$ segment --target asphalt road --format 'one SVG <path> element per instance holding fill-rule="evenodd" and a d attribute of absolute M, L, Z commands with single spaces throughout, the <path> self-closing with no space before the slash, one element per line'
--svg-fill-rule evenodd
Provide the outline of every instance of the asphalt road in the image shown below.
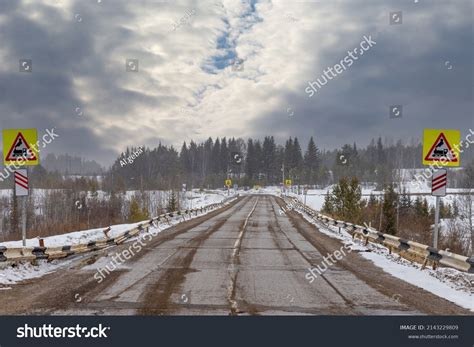
<path fill-rule="evenodd" d="M 366 315 L 446 314 L 470 314 L 469 312 L 447 301 L 388 275 L 355 252 L 350 253 L 311 283 L 305 277 L 308 268 L 323 263 L 323 256 L 341 248 L 340 242 L 321 233 L 293 210 L 283 214 L 277 212 L 282 201 L 272 196 L 256 195 L 242 198 L 229 207 L 181 224 L 161 233 L 142 250 L 99 283 L 94 279 L 95 267 L 105 266 L 107 259 L 104 251 L 73 262 L 66 268 L 41 278 L 16 285 L 10 290 L 0 292 L 0 314 L 64 314 L 175 315 Z M 130 246 L 126 244 L 113 249 L 119 251 Z"/>

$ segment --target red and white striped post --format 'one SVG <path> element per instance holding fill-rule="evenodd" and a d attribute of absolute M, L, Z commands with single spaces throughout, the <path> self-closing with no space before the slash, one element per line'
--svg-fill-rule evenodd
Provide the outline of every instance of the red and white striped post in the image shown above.
<path fill-rule="evenodd" d="M 433 248 L 437 248 L 438 241 L 439 225 L 439 219 L 440 197 L 446 196 L 447 176 L 447 169 L 441 169 L 434 172 L 432 178 L 431 190 L 432 190 L 431 194 L 436 197 L 435 212 L 435 222 L 433 236 Z"/>
<path fill-rule="evenodd" d="M 29 194 L 29 187 L 28 172 L 27 168 L 22 168 L 24 169 L 19 169 L 15 170 L 14 175 L 14 193 L 17 197 L 21 197 L 22 203 L 22 241 L 23 247 L 26 247 L 26 205 L 27 197 Z"/>

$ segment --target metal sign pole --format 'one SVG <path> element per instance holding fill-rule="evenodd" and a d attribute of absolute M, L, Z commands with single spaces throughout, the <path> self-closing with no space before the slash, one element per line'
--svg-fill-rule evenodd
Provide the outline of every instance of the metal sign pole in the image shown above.
<path fill-rule="evenodd" d="M 21 198 L 22 200 L 22 241 L 23 247 L 26 247 L 26 208 L 27 196 L 25 196 Z"/>
<path fill-rule="evenodd" d="M 439 196 L 436 196 L 435 216 L 435 223 L 433 235 L 433 247 L 436 248 L 437 248 L 438 242 L 438 235 L 439 217 L 440 198 Z"/>
<path fill-rule="evenodd" d="M 22 225 L 22 243 L 23 247 L 26 247 L 26 234 L 27 214 L 27 210 L 26 212 L 27 207 L 27 203 L 28 195 L 24 195 L 23 192 L 19 197 L 17 194 L 16 187 L 17 182 L 14 182 L 14 188 L 13 194 L 17 195 L 17 198 L 21 201 L 21 205 Z M 26 166 L 21 169 L 27 170 L 26 171 L 26 177 L 28 177 L 28 167 Z"/>

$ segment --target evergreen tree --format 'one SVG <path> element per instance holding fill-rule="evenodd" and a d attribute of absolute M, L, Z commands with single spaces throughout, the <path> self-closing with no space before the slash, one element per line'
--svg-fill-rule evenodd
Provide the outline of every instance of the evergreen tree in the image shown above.
<path fill-rule="evenodd" d="M 266 136 L 263 141 L 262 152 L 263 167 L 262 169 L 269 183 L 270 182 L 275 182 L 278 176 L 278 168 L 276 154 L 276 147 L 275 142 L 273 136 Z"/>
<path fill-rule="evenodd" d="M 347 193 L 344 198 L 346 203 L 344 203 L 345 209 L 344 216 L 347 221 L 354 223 L 358 223 L 360 219 L 361 213 L 361 188 L 358 179 L 354 176 L 348 186 Z"/>
<path fill-rule="evenodd" d="M 295 137 L 293 144 L 292 151 L 292 160 L 293 158 L 292 168 L 296 169 L 298 173 L 299 174 L 302 170 L 303 163 L 303 159 L 301 147 L 299 143 L 298 138 Z"/>
<path fill-rule="evenodd" d="M 382 231 L 388 234 L 395 235 L 397 231 L 396 226 L 397 211 L 396 211 L 398 200 L 398 194 L 395 192 L 393 184 L 389 184 L 391 185 L 387 185 L 384 191 L 384 200 L 382 210 L 383 216 Z"/>
<path fill-rule="evenodd" d="M 221 140 L 220 153 L 219 158 L 215 158 L 220 161 L 219 162 L 220 169 L 220 173 L 227 175 L 229 167 L 229 158 L 230 154 L 227 146 L 227 142 L 225 137 Z"/>
<path fill-rule="evenodd" d="M 131 200 L 130 207 L 129 220 L 132 224 L 133 223 L 139 222 L 149 218 L 147 209 L 141 209 L 137 198 L 134 195 Z"/>
<path fill-rule="evenodd" d="M 304 156 L 305 178 L 305 183 L 310 184 L 314 184 L 318 181 L 319 177 L 319 151 L 314 142 L 313 137 L 311 137 L 308 143 L 308 147 Z"/>
<path fill-rule="evenodd" d="M 252 139 L 249 139 L 247 143 L 247 152 L 245 160 L 245 169 L 246 177 L 249 182 L 248 184 L 250 184 L 254 177 L 257 169 L 255 163 L 255 151 L 254 144 Z"/>
<path fill-rule="evenodd" d="M 178 205 L 177 196 L 174 190 L 173 189 L 170 193 L 170 195 L 168 201 L 167 212 L 173 212 L 178 210 Z"/>
<path fill-rule="evenodd" d="M 322 209 L 322 212 L 331 215 L 333 215 L 334 212 L 333 199 L 329 192 L 329 190 L 326 194 L 324 202 Z"/>

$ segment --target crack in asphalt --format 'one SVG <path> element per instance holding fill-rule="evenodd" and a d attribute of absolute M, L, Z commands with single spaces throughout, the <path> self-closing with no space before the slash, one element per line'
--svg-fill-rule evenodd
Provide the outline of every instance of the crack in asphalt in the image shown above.
<path fill-rule="evenodd" d="M 227 289 L 228 296 L 228 300 L 230 304 L 230 315 L 236 315 L 239 313 L 238 304 L 235 299 L 236 289 L 236 283 L 239 269 L 238 271 L 237 265 L 240 263 L 239 259 L 239 255 L 242 241 L 246 227 L 251 216 L 255 210 L 257 205 L 259 201 L 259 196 L 257 199 L 252 209 L 247 216 L 240 229 L 239 236 L 234 244 L 229 271 L 231 280 L 229 285 Z"/>

